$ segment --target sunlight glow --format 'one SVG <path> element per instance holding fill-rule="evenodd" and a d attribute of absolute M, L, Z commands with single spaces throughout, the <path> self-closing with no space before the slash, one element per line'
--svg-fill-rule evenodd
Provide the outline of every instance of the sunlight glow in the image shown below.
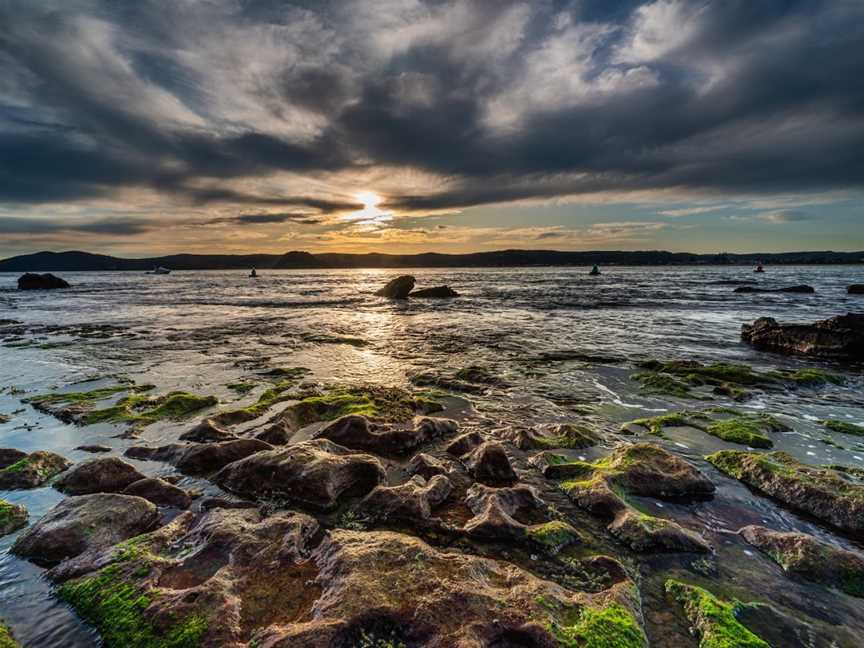
<path fill-rule="evenodd" d="M 355 198 L 363 204 L 363 209 L 358 211 L 352 212 L 344 216 L 345 220 L 361 224 L 373 225 L 377 223 L 382 223 L 392 219 L 392 213 L 380 209 L 378 206 L 383 200 L 381 196 L 374 192 L 369 190 L 364 190 L 354 194 Z"/>

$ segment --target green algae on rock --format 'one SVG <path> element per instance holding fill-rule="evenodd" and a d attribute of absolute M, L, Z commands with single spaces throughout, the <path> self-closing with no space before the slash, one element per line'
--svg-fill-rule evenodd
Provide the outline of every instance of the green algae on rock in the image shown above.
<path fill-rule="evenodd" d="M 723 472 L 782 503 L 791 509 L 807 513 L 824 522 L 857 536 L 864 535 L 864 485 L 854 483 L 834 470 L 804 464 L 785 452 L 777 451 L 765 454 L 734 450 L 725 450 L 706 456 L 706 460 Z"/>
<path fill-rule="evenodd" d="M 827 429 L 836 432 L 856 436 L 864 436 L 864 426 L 859 425 L 843 421 L 833 419 L 822 421 L 822 423 Z"/>
<path fill-rule="evenodd" d="M 522 450 L 539 449 L 581 449 L 593 446 L 600 442 L 601 435 L 587 426 L 573 423 L 566 423 L 555 425 L 543 425 L 527 428 L 520 427 L 505 431 L 502 436 Z"/>
<path fill-rule="evenodd" d="M 690 411 L 686 410 L 632 421 L 621 427 L 625 431 L 632 431 L 634 426 L 644 428 L 652 434 L 662 436 L 664 427 L 690 427 L 700 430 L 727 442 L 741 444 L 756 448 L 772 448 L 773 442 L 764 433 L 790 431 L 790 427 L 772 415 L 762 413 L 758 414 L 742 413 L 730 408 L 709 408 L 701 411 Z"/>
<path fill-rule="evenodd" d="M 71 465 L 64 457 L 48 451 L 37 451 L 26 456 L 0 470 L 0 489 L 6 490 L 35 488 L 41 486 Z"/>
<path fill-rule="evenodd" d="M 6 624 L 0 620 L 0 648 L 20 648 L 20 644 L 15 640 L 10 630 Z"/>
<path fill-rule="evenodd" d="M 563 625 L 556 623 L 550 623 L 550 630 L 561 648 L 644 648 L 647 644 L 647 639 L 641 627 L 632 612 L 622 605 L 614 603 L 599 607 L 584 607 L 575 616 L 572 625 Z"/>
<path fill-rule="evenodd" d="M 645 372 L 631 374 L 630 378 L 640 383 L 643 389 L 648 392 L 669 395 L 681 398 L 695 398 L 696 396 L 692 394 L 690 386 L 686 383 L 671 375 L 665 373 Z"/>
<path fill-rule="evenodd" d="M 579 536 L 575 529 L 568 523 L 558 520 L 553 520 L 548 522 L 536 525 L 528 526 L 526 531 L 528 538 L 547 549 L 556 550 L 569 544 L 579 541 Z"/>
<path fill-rule="evenodd" d="M 739 534 L 750 544 L 758 548 L 781 566 L 785 573 L 796 578 L 836 587 L 852 596 L 864 598 L 864 557 L 856 553 L 833 546 L 805 533 L 795 532 L 781 532 L 757 526 L 748 526 L 739 530 Z"/>
<path fill-rule="evenodd" d="M 729 602 L 721 600 L 703 588 L 671 579 L 665 582 L 666 592 L 681 605 L 688 620 L 700 638 L 699 648 L 772 648 L 769 644 L 751 631 L 736 619 L 737 602 Z"/>
<path fill-rule="evenodd" d="M 28 514 L 27 510 L 24 506 L 12 504 L 4 499 L 0 498 L 0 537 L 4 536 L 26 526 L 28 519 Z M 0 648 L 2 648 L 2 642 L 0 642 Z"/>
<path fill-rule="evenodd" d="M 87 412 L 82 416 L 81 421 L 87 425 L 106 422 L 136 424 L 146 426 L 164 419 L 178 421 L 190 418 L 193 414 L 218 404 L 218 399 L 214 396 L 200 396 L 188 392 L 176 391 L 156 397 L 134 395 L 126 396 L 112 406 Z"/>

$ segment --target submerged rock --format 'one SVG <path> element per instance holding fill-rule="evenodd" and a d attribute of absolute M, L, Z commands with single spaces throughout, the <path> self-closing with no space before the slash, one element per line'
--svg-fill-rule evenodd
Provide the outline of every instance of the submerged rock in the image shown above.
<path fill-rule="evenodd" d="M 315 509 L 332 509 L 345 497 L 361 497 L 386 480 L 384 468 L 376 457 L 350 450 L 325 439 L 319 439 L 256 453 L 244 459 L 228 464 L 214 477 L 214 481 L 227 490 L 241 496 L 260 500 L 269 498 L 282 499 Z"/>
<path fill-rule="evenodd" d="M 79 495 L 95 493 L 113 493 L 123 491 L 127 486 L 145 477 L 133 466 L 117 457 L 103 457 L 85 461 L 75 465 L 59 478 L 54 484 L 55 489 L 70 495 Z"/>
<path fill-rule="evenodd" d="M 167 506 L 182 509 L 188 508 L 192 500 L 191 496 L 184 490 L 160 478 L 144 478 L 132 483 L 122 491 L 123 494 L 141 497 L 159 506 Z"/>
<path fill-rule="evenodd" d="M 75 450 L 91 453 L 102 453 L 111 452 L 112 450 L 111 446 L 96 444 L 89 445 L 85 445 L 77 446 Z"/>
<path fill-rule="evenodd" d="M 26 526 L 29 517 L 27 509 L 23 506 L 13 504 L 0 497 L 0 537 L 4 536 Z M 0 641 L 0 646 L 2 646 L 2 641 Z"/>
<path fill-rule="evenodd" d="M 758 526 L 746 526 L 738 532 L 748 543 L 758 548 L 780 565 L 788 575 L 801 579 L 835 587 L 853 596 L 864 598 L 864 557 L 856 553 L 836 547 L 805 533 L 791 532 L 784 533 Z"/>
<path fill-rule="evenodd" d="M 382 288 L 375 293 L 378 296 L 394 299 L 407 299 L 411 291 L 414 287 L 416 281 L 414 277 L 409 275 L 405 275 L 394 278 L 390 281 Z"/>
<path fill-rule="evenodd" d="M 54 453 L 46 451 L 38 451 L 27 455 L 0 470 L 0 490 L 10 490 L 35 488 L 44 484 L 56 475 L 67 469 L 72 464 L 63 457 Z"/>
<path fill-rule="evenodd" d="M 49 273 L 41 274 L 27 273 L 18 278 L 18 290 L 37 290 L 60 289 L 71 288 L 70 284 L 61 278 Z"/>
<path fill-rule="evenodd" d="M 815 289 L 811 286 L 807 285 L 797 285 L 786 287 L 769 289 L 749 286 L 741 286 L 735 289 L 734 292 L 739 293 L 802 293 L 806 294 L 815 293 Z"/>
<path fill-rule="evenodd" d="M 785 452 L 773 452 L 764 454 L 730 450 L 725 450 L 705 457 L 718 469 L 795 510 L 807 513 L 824 522 L 857 536 L 864 536 L 864 485 L 853 483 L 834 470 L 811 466 L 800 462 Z"/>
<path fill-rule="evenodd" d="M 864 314 L 847 314 L 820 321 L 813 324 L 779 324 L 772 318 L 761 318 L 750 324 L 743 324 L 741 334 L 742 339 L 757 349 L 789 354 L 855 359 L 864 359 Z"/>
<path fill-rule="evenodd" d="M 847 287 L 847 294 L 858 295 L 864 295 L 864 284 L 853 284 Z"/>
<path fill-rule="evenodd" d="M 11 550 L 15 554 L 26 558 L 40 565 L 52 565 L 90 550 L 109 547 L 121 541 L 150 530 L 158 521 L 158 514 L 155 506 L 143 498 L 126 495 L 99 493 L 67 498 L 53 508 L 17 539 Z"/>
<path fill-rule="evenodd" d="M 447 419 L 420 418 L 415 420 L 412 428 L 401 427 L 371 423 L 365 416 L 349 415 L 338 419 L 327 425 L 317 432 L 314 437 L 327 439 L 337 444 L 354 450 L 365 451 L 384 456 L 397 456 L 406 454 L 439 437 L 455 433 L 458 429 L 457 422 Z"/>
<path fill-rule="evenodd" d="M 459 293 L 446 285 L 434 287 L 427 288 L 414 291 L 409 294 L 409 297 L 424 298 L 454 298 L 459 296 Z"/>

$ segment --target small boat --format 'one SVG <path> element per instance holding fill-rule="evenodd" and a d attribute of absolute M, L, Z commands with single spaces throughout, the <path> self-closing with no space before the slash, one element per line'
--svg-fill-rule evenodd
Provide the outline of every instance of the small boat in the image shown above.
<path fill-rule="evenodd" d="M 589 273 L 590 276 L 596 276 L 601 274 L 601 273 L 598 266 L 596 265 L 595 264 Z"/>
<path fill-rule="evenodd" d="M 754 269 L 754 273 L 764 273 L 765 271 L 762 264 L 760 264 Z"/>
<path fill-rule="evenodd" d="M 171 270 L 164 267 L 158 266 L 153 269 L 145 274 L 160 275 L 169 275 L 171 272 Z"/>

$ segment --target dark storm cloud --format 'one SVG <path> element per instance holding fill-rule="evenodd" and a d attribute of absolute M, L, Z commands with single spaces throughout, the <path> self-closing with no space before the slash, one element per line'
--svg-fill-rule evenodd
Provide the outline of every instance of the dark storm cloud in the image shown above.
<path fill-rule="evenodd" d="M 283 171 L 302 178 L 402 165 L 446 177 L 445 189 L 388 196 L 387 207 L 420 211 L 590 192 L 660 189 L 760 192 L 861 188 L 864 182 L 864 4 L 851 0 L 778 0 L 548 1 L 533 3 L 313 3 L 309 2 L 115 3 L 75 0 L 54 5 L 23 0 L 0 1 L 0 203 L 48 203 L 109 196 L 124 188 L 152 188 L 188 202 L 313 208 L 324 214 L 360 208 L 350 202 L 309 197 L 300 200 L 244 191 L 228 184 Z M 288 210 L 283 214 L 243 214 L 237 222 L 286 222 L 298 215 Z"/>
<path fill-rule="evenodd" d="M 113 218 L 84 222 L 74 222 L 51 220 L 0 217 L 0 233 L 7 234 L 32 235 L 46 235 L 77 232 L 120 237 L 133 236 L 148 232 L 161 227 L 158 223 L 146 220 L 122 219 Z"/>

